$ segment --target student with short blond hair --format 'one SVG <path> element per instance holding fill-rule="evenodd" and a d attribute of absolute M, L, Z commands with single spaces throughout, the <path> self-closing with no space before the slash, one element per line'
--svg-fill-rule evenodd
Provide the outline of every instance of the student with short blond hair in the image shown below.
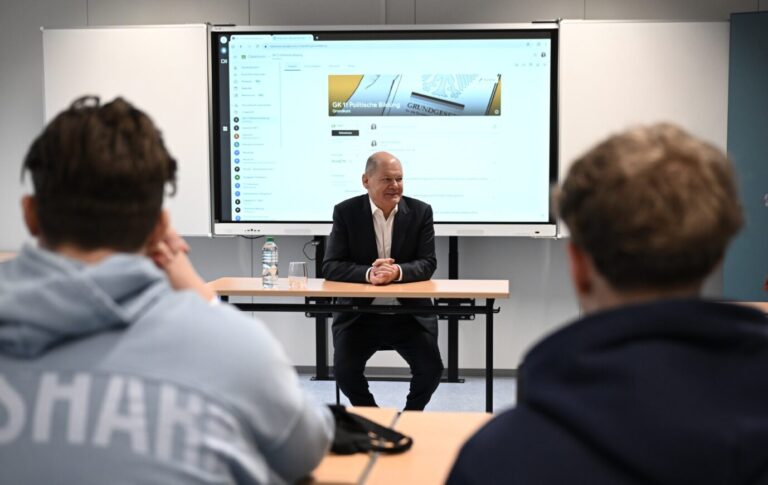
<path fill-rule="evenodd" d="M 722 260 L 727 245 L 743 224 L 731 163 L 721 151 L 672 125 L 661 124 L 633 129 L 606 139 L 574 163 L 559 193 L 559 210 L 571 234 L 568 250 L 573 285 L 584 316 L 538 343 L 527 353 L 519 370 L 517 406 L 497 416 L 466 443 L 451 472 L 448 484 L 677 484 L 768 483 L 768 389 L 762 377 L 768 372 L 768 320 L 761 312 L 745 307 L 699 298 L 704 280 Z"/>

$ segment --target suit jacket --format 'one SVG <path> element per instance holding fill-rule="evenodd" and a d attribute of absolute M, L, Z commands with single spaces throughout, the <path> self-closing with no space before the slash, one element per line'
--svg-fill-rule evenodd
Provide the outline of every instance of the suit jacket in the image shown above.
<path fill-rule="evenodd" d="M 322 268 L 324 278 L 334 281 L 366 283 L 366 273 L 378 256 L 371 206 L 368 194 L 344 200 L 334 207 L 332 230 L 328 242 Z M 431 206 L 419 200 L 403 196 L 399 202 L 393 225 L 391 256 L 401 268 L 403 282 L 421 281 L 430 279 L 436 268 L 433 217 Z M 333 333 L 335 333 L 354 323 L 362 315 L 353 313 L 334 313 Z M 433 315 L 414 315 L 415 319 L 429 332 L 437 337 L 437 318 Z M 397 301 L 404 306 L 422 306 L 432 304 L 429 298 L 404 298 Z M 341 298 L 339 303 L 367 305 L 373 302 L 372 298 Z"/>

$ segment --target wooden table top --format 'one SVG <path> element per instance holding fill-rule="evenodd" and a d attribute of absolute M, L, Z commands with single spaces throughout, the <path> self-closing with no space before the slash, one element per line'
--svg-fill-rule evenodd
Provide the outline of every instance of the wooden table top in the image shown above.
<path fill-rule="evenodd" d="M 352 455 L 338 455 L 328 454 L 312 473 L 312 483 L 323 484 L 356 484 L 360 482 L 372 458 L 371 454 L 356 453 Z M 397 410 L 393 408 L 355 407 L 348 407 L 349 411 L 363 416 L 385 426 L 391 427 L 397 417 Z"/>
<path fill-rule="evenodd" d="M 379 297 L 412 298 L 420 297 L 429 298 L 509 298 L 509 280 L 452 280 L 436 279 L 417 282 L 377 286 L 365 283 L 352 283 L 329 281 L 322 279 L 309 278 L 306 289 L 290 289 L 287 278 L 280 278 L 277 288 L 263 288 L 261 278 L 233 277 L 224 277 L 208 283 L 215 292 L 223 296 L 284 296 L 307 297 Z"/>
<path fill-rule="evenodd" d="M 421 485 L 444 484 L 463 443 L 493 416 L 488 413 L 464 412 L 420 412 L 406 411 L 401 414 L 394 428 L 414 439 L 413 447 L 407 452 L 397 455 L 379 455 L 366 480 L 365 484 L 382 485 L 396 484 L 400 485 L 417 484 Z"/>
<path fill-rule="evenodd" d="M 738 302 L 744 305 L 753 307 L 764 312 L 764 313 L 768 314 L 768 302 Z"/>

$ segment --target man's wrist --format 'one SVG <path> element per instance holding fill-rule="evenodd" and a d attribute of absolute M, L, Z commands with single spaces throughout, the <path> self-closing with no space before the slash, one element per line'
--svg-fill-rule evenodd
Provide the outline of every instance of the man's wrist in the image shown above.
<path fill-rule="evenodd" d="M 366 270 L 365 278 L 366 282 L 370 283 L 371 282 L 370 277 L 371 272 L 373 269 L 373 267 L 369 267 L 367 271 Z"/>
<path fill-rule="evenodd" d="M 399 264 L 395 264 L 395 265 L 398 269 L 399 276 L 394 280 L 401 283 L 403 279 L 403 273 L 402 268 Z"/>

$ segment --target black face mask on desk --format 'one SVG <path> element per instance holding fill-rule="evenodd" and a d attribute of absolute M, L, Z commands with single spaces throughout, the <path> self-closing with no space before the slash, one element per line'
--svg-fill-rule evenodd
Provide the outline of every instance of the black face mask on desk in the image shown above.
<path fill-rule="evenodd" d="M 338 405 L 329 405 L 335 419 L 335 433 L 331 449 L 332 453 L 343 455 L 358 453 L 367 453 L 372 451 L 390 454 L 396 454 L 404 452 L 411 448 L 413 439 L 388 427 L 380 425 L 362 416 L 348 412 L 344 406 Z"/>

